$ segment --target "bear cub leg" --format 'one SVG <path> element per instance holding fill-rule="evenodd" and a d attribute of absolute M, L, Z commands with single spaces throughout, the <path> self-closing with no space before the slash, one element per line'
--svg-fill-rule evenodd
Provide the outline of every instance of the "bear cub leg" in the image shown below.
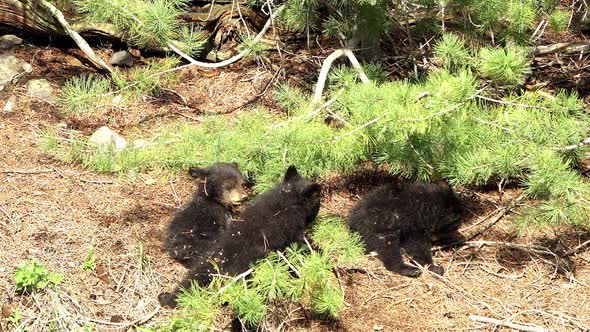
<path fill-rule="evenodd" d="M 378 236 L 375 245 L 378 253 L 385 266 L 388 270 L 393 271 L 402 275 L 410 277 L 416 277 L 420 275 L 420 270 L 413 266 L 404 263 L 401 253 L 401 247 L 402 249 L 399 232 L 393 234 L 389 234 L 385 236 Z"/>
<path fill-rule="evenodd" d="M 426 233 L 417 233 L 411 235 L 411 241 L 403 242 L 401 245 L 402 247 L 409 256 L 421 265 L 424 266 L 428 265 L 428 269 L 433 272 L 439 275 L 443 275 L 445 270 L 441 267 L 434 264 L 433 261 L 431 249 L 431 237 Z"/>

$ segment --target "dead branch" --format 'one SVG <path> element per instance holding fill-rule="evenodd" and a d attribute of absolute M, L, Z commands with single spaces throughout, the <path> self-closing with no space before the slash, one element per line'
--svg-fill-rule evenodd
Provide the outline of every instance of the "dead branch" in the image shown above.
<path fill-rule="evenodd" d="M 40 170 L 0 170 L 0 175 L 1 173 L 6 174 L 35 174 L 50 173 L 57 172 L 53 169 L 42 169 Z"/>
<path fill-rule="evenodd" d="M 208 63 L 197 61 L 191 58 L 192 60 L 186 59 L 190 61 L 189 65 L 177 67 L 179 70 L 182 67 L 189 67 L 193 65 L 208 68 L 218 68 L 226 66 L 235 62 L 239 60 L 249 53 L 251 51 L 245 47 L 241 52 L 223 61 L 215 63 Z M 266 23 L 262 29 L 255 37 L 252 41 L 252 44 L 256 44 L 260 41 L 272 24 L 275 18 L 281 13 L 284 8 L 284 5 L 279 6 L 269 18 Z"/>
<path fill-rule="evenodd" d="M 501 320 L 485 317 L 475 315 L 471 315 L 467 317 L 473 321 L 486 323 L 493 324 L 497 326 L 503 326 L 522 331 L 531 332 L 549 332 L 552 331 L 538 326 L 528 325 L 519 324 L 504 320 Z"/>
<path fill-rule="evenodd" d="M 590 52 L 590 43 L 572 42 L 565 43 L 558 43 L 549 45 L 545 45 L 534 47 L 532 50 L 535 56 L 544 55 L 552 53 L 559 52 L 569 54 Z"/>
<path fill-rule="evenodd" d="M 580 252 L 581 250 L 590 245 L 590 240 L 588 240 L 586 241 L 572 249 L 562 255 L 561 257 L 565 258 L 576 254 Z"/>
<path fill-rule="evenodd" d="M 464 245 L 470 243 L 470 241 L 477 237 L 481 235 L 488 230 L 493 226 L 499 222 L 504 216 L 512 210 L 525 198 L 525 194 L 523 194 L 512 200 L 509 204 L 504 207 L 500 209 L 496 217 L 489 223 L 480 229 L 471 234 L 462 240 L 436 247 L 431 248 L 434 251 L 436 251 L 460 245 Z"/>
<path fill-rule="evenodd" d="M 498 223 L 501 219 L 515 207 L 516 207 L 525 197 L 524 193 L 511 201 L 508 205 L 501 210 L 497 217 L 492 220 L 488 225 L 470 235 L 465 241 L 465 242 L 470 241 L 479 236 L 488 230 L 493 226 Z"/>
<path fill-rule="evenodd" d="M 112 73 L 113 69 L 99 57 L 97 56 L 87 42 L 75 31 L 71 27 L 63 15 L 63 13 L 50 3 L 45 0 L 40 0 L 41 5 L 47 9 L 57 20 L 59 22 L 66 32 L 75 42 L 83 52 L 87 55 L 90 60 L 98 66 L 106 70 L 110 73 Z"/>
<path fill-rule="evenodd" d="M 324 61 L 321 68 L 312 102 L 314 104 L 318 103 L 321 99 L 322 94 L 328 74 L 333 62 L 337 59 L 344 55 L 346 55 L 354 68 L 358 71 L 360 79 L 364 83 L 369 83 L 370 81 L 364 72 L 360 64 L 356 58 L 351 50 L 346 48 L 336 50 L 327 57 Z"/>
<path fill-rule="evenodd" d="M 579 143 L 563 147 L 561 150 L 566 151 L 572 150 L 577 148 L 580 147 L 590 144 L 590 137 L 586 138 L 580 142 Z"/>

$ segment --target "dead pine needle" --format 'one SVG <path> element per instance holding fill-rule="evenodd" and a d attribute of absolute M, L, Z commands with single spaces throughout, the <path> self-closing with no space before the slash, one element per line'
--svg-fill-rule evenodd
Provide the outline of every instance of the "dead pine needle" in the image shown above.
<path fill-rule="evenodd" d="M 502 326 L 510 328 L 521 331 L 532 332 L 550 332 L 553 330 L 546 329 L 542 327 L 531 325 L 524 325 L 521 323 L 515 323 L 508 321 L 504 320 L 500 320 L 486 317 L 474 315 L 471 315 L 467 317 L 473 321 L 485 323 L 493 324 L 497 326 Z"/>

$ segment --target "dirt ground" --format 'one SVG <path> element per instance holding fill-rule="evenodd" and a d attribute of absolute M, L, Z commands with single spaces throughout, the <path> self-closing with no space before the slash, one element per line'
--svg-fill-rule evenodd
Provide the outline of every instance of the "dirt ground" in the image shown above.
<path fill-rule="evenodd" d="M 161 291 L 170 290 L 183 275 L 185 269 L 168 257 L 162 249 L 161 240 L 166 226 L 176 209 L 189 199 L 194 187 L 188 176 L 181 175 L 164 178 L 149 174 L 132 177 L 97 174 L 76 165 L 58 161 L 38 146 L 40 130 L 61 126 L 90 132 L 107 121 L 124 134 L 151 130 L 167 120 L 197 122 L 204 110 L 215 113 L 247 111 L 245 105 L 256 102 L 272 76 L 259 68 L 245 70 L 233 67 L 207 76 L 195 71 L 182 73 L 183 81 L 174 91 L 189 99 L 189 103 L 149 100 L 136 110 L 102 115 L 86 122 L 58 115 L 54 106 L 27 99 L 21 88 L 0 93 L 0 110 L 11 95 L 17 95 L 19 108 L 12 112 L 0 112 L 0 303 L 2 307 L 0 332 L 15 329 L 5 319 L 18 311 L 32 332 L 52 329 L 72 331 L 77 327 L 91 326 L 100 331 L 128 331 L 135 324 L 148 326 L 167 320 L 174 312 L 158 306 L 157 296 Z M 338 321 L 326 322 L 314 319 L 297 307 L 282 319 L 281 329 L 290 331 L 418 331 L 511 330 L 506 324 L 517 324 L 516 328 L 532 331 L 587 331 L 590 326 L 590 248 L 579 246 L 590 239 L 590 232 L 565 228 L 542 229 L 529 234 L 520 234 L 507 217 L 515 212 L 505 208 L 520 195 L 519 189 L 507 189 L 502 196 L 494 189 L 475 191 L 459 187 L 459 192 L 469 211 L 462 233 L 468 236 L 482 232 L 462 247 L 435 251 L 435 262 L 445 268 L 445 277 L 426 274 L 414 280 L 387 272 L 376 258 L 370 257 L 357 268 L 337 271 L 347 305 Z M 45 77 L 58 87 L 70 76 L 85 72 L 84 68 L 72 69 L 73 55 L 54 48 L 23 49 L 16 53 L 34 66 L 33 76 Z M 336 178 L 326 180 L 327 189 L 322 204 L 323 211 L 343 216 L 363 193 L 387 179 L 364 175 L 348 179 Z M 65 278 L 58 291 L 49 290 L 30 296 L 16 295 L 13 274 L 20 262 L 32 257 Z M 80 267 L 92 245 L 95 249 L 98 264 L 96 272 L 83 271 Z M 487 318 L 497 319 L 495 323 L 480 321 Z"/>

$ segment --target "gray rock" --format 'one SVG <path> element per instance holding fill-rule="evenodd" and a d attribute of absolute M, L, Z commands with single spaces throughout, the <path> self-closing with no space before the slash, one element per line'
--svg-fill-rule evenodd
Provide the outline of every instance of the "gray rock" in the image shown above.
<path fill-rule="evenodd" d="M 15 83 L 22 74 L 32 72 L 32 66 L 28 63 L 18 58 L 11 54 L 0 55 L 0 91 L 4 89 L 4 87 L 10 84 Z"/>
<path fill-rule="evenodd" d="M 27 91 L 28 95 L 34 98 L 40 99 L 51 103 L 55 101 L 55 97 L 53 94 L 53 89 L 50 83 L 45 79 L 34 79 L 27 82 Z"/>
<path fill-rule="evenodd" d="M 89 139 L 88 143 L 100 149 L 113 149 L 117 151 L 124 150 L 127 146 L 127 141 L 120 135 L 109 128 L 104 126 L 95 131 Z"/>
<path fill-rule="evenodd" d="M 23 40 L 20 38 L 14 35 L 4 35 L 0 37 L 0 49 L 9 49 L 15 46 L 22 44 Z"/>
<path fill-rule="evenodd" d="M 109 64 L 117 66 L 124 66 L 129 67 L 133 66 L 135 59 L 129 52 L 125 51 L 120 51 L 113 54 L 109 61 Z"/>

